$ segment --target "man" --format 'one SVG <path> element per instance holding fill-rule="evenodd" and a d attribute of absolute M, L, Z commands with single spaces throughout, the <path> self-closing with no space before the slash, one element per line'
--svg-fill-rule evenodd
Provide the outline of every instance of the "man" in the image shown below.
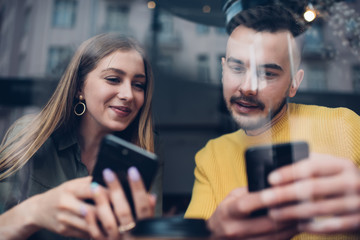
<path fill-rule="evenodd" d="M 215 236 L 223 238 L 262 239 L 360 239 L 359 229 L 360 225 L 360 176 L 358 168 L 360 164 L 360 117 L 350 110 L 343 108 L 332 109 L 323 107 L 287 103 L 287 98 L 294 97 L 303 78 L 304 72 L 298 69 L 300 62 L 300 54 L 294 37 L 303 31 L 291 13 L 280 6 L 266 6 L 247 10 L 240 13 L 233 22 L 234 28 L 229 38 L 226 51 L 226 57 L 222 60 L 223 74 L 223 92 L 225 101 L 232 116 L 241 129 L 235 132 L 210 141 L 196 156 L 195 180 L 192 199 L 185 216 L 189 218 L 205 218 L 210 229 Z M 272 188 L 254 193 L 248 193 L 244 159 L 244 152 L 248 146 L 294 141 L 306 140 L 310 148 L 310 157 L 295 164 L 280 169 L 270 174 L 269 180 Z M 261 208 L 269 208 L 268 215 L 250 218 L 250 213 Z"/>

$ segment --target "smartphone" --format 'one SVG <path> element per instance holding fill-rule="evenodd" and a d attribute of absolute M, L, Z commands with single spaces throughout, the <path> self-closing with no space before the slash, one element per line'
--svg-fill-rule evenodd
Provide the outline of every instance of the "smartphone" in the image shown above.
<path fill-rule="evenodd" d="M 273 171 L 278 168 L 291 164 L 303 159 L 308 158 L 309 154 L 309 148 L 307 142 L 301 141 L 296 142 L 292 142 L 269 145 L 254 146 L 247 149 L 245 153 L 246 169 L 248 184 L 248 188 L 249 192 L 254 192 L 262 190 L 271 186 L 268 181 L 268 175 Z M 253 214 L 253 216 L 257 216 L 266 214 L 266 210 L 261 210 Z"/>
<path fill-rule="evenodd" d="M 130 187 L 128 181 L 127 172 L 129 168 L 133 166 L 137 168 L 141 176 L 147 191 L 149 191 L 158 170 L 159 166 L 158 158 L 155 154 L 145 150 L 112 134 L 108 134 L 102 140 L 93 173 L 93 180 L 101 185 L 106 186 L 102 173 L 104 169 L 109 168 L 116 174 L 121 184 L 130 206 L 134 217 L 136 216 L 135 209 Z"/>

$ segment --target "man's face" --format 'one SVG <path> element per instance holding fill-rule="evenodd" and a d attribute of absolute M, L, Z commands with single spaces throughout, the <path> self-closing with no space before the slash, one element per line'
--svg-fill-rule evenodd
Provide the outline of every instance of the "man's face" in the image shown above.
<path fill-rule="evenodd" d="M 294 47 L 295 43 L 294 38 L 284 31 L 275 33 L 263 32 L 257 32 L 244 26 L 240 26 L 233 31 L 228 41 L 226 57 L 222 62 L 223 68 L 223 93 L 227 106 L 233 117 L 240 127 L 246 130 L 252 130 L 261 128 L 272 121 L 285 107 L 287 97 L 294 97 L 302 78 L 302 72 L 294 74 L 296 80 L 292 85 L 292 73 L 289 55 L 288 46 Z"/>

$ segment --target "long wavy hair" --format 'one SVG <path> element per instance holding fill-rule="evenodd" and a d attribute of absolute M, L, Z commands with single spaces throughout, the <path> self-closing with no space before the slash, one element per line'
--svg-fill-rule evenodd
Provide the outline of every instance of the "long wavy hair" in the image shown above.
<path fill-rule="evenodd" d="M 131 124 L 123 131 L 117 134 L 131 142 L 149 151 L 154 152 L 154 145 L 153 128 L 151 110 L 151 102 L 154 83 L 151 67 L 145 55 L 144 51 L 136 41 L 130 38 L 120 35 L 112 33 L 107 33 L 95 36 L 82 43 L 72 58 L 55 91 L 43 109 L 36 115 L 24 124 L 17 133 L 12 134 L 13 129 L 21 122 L 21 119 L 14 123 L 7 132 L 0 146 L 0 181 L 8 177 L 25 165 L 51 135 L 57 130 L 66 131 L 76 131 L 79 123 L 79 117 L 74 114 L 73 109 L 77 101 L 76 94 L 81 87 L 82 87 L 88 73 L 95 69 L 98 63 L 105 57 L 116 51 L 125 51 L 136 50 L 142 56 L 144 65 L 146 78 L 145 101 L 137 116 Z"/>

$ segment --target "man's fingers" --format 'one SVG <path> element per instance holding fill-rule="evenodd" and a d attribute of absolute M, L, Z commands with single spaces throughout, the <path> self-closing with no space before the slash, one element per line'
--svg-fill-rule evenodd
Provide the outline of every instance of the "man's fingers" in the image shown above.
<path fill-rule="evenodd" d="M 239 188 L 229 194 L 228 200 L 227 200 L 229 203 L 227 208 L 229 216 L 233 218 L 242 218 L 248 216 L 253 212 L 257 210 L 265 208 L 266 206 L 263 202 L 261 198 L 261 192 L 257 192 L 248 194 L 247 189 L 245 188 Z"/>
<path fill-rule="evenodd" d="M 273 208 L 269 210 L 269 215 L 274 219 L 280 221 L 295 219 L 308 219 L 317 216 L 341 215 L 346 214 L 350 214 L 356 212 L 360 212 L 360 199 L 356 194 L 343 197 L 337 197 L 324 199 L 320 199 L 316 201 L 305 201 L 297 203 L 298 204 L 289 205 L 277 208 Z"/>
<path fill-rule="evenodd" d="M 310 222 L 299 225 L 299 230 L 301 231 L 305 231 L 311 233 L 331 233 L 333 234 L 338 233 L 342 233 L 345 231 L 351 232 L 358 231 L 358 230 L 360 226 L 360 213 L 358 212 L 353 214 L 344 216 L 336 216 L 328 218 L 317 218 Z"/>
<path fill-rule="evenodd" d="M 266 234 L 261 236 L 247 238 L 243 240 L 270 240 L 268 239 L 275 240 L 286 240 L 290 239 L 294 236 L 300 232 L 295 228 L 297 227 L 292 227 L 285 229 L 281 230 L 271 233 Z"/>
<path fill-rule="evenodd" d="M 339 158 L 329 155 L 315 153 L 311 153 L 309 158 L 305 160 L 300 161 L 292 165 L 283 167 L 273 172 L 269 176 L 269 182 L 273 185 L 280 185 L 299 180 L 313 177 L 322 176 L 327 176 L 336 174 L 346 169 L 355 169 L 356 167 L 352 162 L 346 159 Z"/>

